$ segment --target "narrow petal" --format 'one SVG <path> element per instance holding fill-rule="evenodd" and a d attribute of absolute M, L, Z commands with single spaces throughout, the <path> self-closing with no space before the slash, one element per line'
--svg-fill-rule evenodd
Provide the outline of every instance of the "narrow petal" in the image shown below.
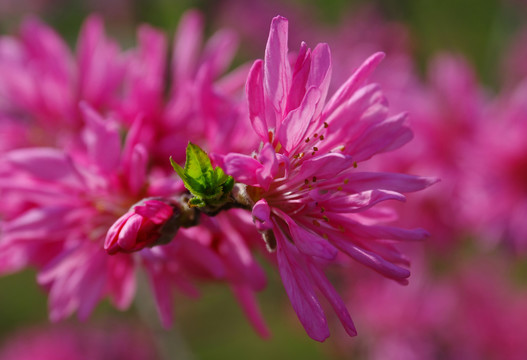
<path fill-rule="evenodd" d="M 329 302 L 330 303 L 341 322 L 348 335 L 353 336 L 357 336 L 357 331 L 349 313 L 343 301 L 337 292 L 317 265 L 312 262 L 308 262 L 308 268 L 312 278 L 317 285 L 319 289 Z"/>
<path fill-rule="evenodd" d="M 295 259 L 293 254 L 288 254 L 289 250 L 287 247 L 287 240 L 282 237 L 278 231 L 277 234 L 278 244 L 277 251 L 277 255 L 279 271 L 287 294 L 296 313 L 300 321 L 304 327 L 308 335 L 315 340 L 322 342 L 329 336 L 329 331 L 324 313 L 316 297 L 314 290 L 311 285 L 310 279 Z"/>
<path fill-rule="evenodd" d="M 303 142 L 306 138 L 306 132 L 313 118 L 315 110 L 321 95 L 319 90 L 314 87 L 310 87 L 306 93 L 299 107 L 290 112 L 283 121 L 279 129 L 277 136 L 281 144 L 288 153 L 297 147 L 299 143 Z"/>
<path fill-rule="evenodd" d="M 249 114 L 252 126 L 257 135 L 264 141 L 268 141 L 268 130 L 265 111 L 265 105 L 263 85 L 263 64 L 262 60 L 257 60 L 251 68 L 247 79 L 246 88 L 246 92 L 248 100 Z"/>
<path fill-rule="evenodd" d="M 315 176 L 319 179 L 326 179 L 335 177 L 344 170 L 353 168 L 353 159 L 349 156 L 337 153 L 330 153 L 310 158 L 302 163 L 298 177 L 310 179 Z"/>
<path fill-rule="evenodd" d="M 351 96 L 367 79 L 385 56 L 385 53 L 379 52 L 369 57 L 350 77 L 336 92 L 327 103 L 327 104 L 324 110 L 324 114 L 331 114 L 335 109 L 337 107 L 351 97 Z"/>
<path fill-rule="evenodd" d="M 260 336 L 264 338 L 270 338 L 270 332 L 266 324 L 256 300 L 255 296 L 253 291 L 247 287 L 234 285 L 231 288 L 238 301 L 242 308 L 242 309 L 253 327 Z"/>
<path fill-rule="evenodd" d="M 350 192 L 360 192 L 375 189 L 381 189 L 394 191 L 402 193 L 413 192 L 424 189 L 432 185 L 438 181 L 438 178 L 424 177 L 420 177 L 411 175 L 394 173 L 372 172 L 355 172 L 348 178 L 349 182 L 342 186 L 344 190 Z"/>
<path fill-rule="evenodd" d="M 264 77 L 263 82 L 264 86 L 265 96 L 276 113 L 281 115 L 284 113 L 287 96 L 290 86 L 290 67 L 288 57 L 288 22 L 286 18 L 278 16 L 272 20 L 269 36 L 266 47 L 264 65 Z"/>
<path fill-rule="evenodd" d="M 81 111 L 86 122 L 86 128 L 83 135 L 86 144 L 90 155 L 95 164 L 103 171 L 107 173 L 115 170 L 120 162 L 121 144 L 119 132 L 116 124 L 110 121 L 103 119 L 94 109 L 84 102 L 80 104 Z"/>
<path fill-rule="evenodd" d="M 277 212 L 282 219 L 286 221 L 293 240 L 299 250 L 306 255 L 313 256 L 328 260 L 332 260 L 336 258 L 338 251 L 325 239 L 317 234 L 308 230 L 302 226 L 297 224 L 287 215 L 283 212 L 277 209 L 272 210 Z"/>

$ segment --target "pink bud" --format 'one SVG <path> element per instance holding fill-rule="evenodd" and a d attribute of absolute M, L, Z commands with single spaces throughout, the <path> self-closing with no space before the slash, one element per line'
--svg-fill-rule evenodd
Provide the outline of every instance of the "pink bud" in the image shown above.
<path fill-rule="evenodd" d="M 146 200 L 137 205 L 132 207 L 131 210 L 119 218 L 110 228 L 106 236 L 104 248 L 110 254 L 114 254 L 118 252 L 123 252 L 128 253 L 140 250 L 147 246 L 152 246 L 169 235 L 173 237 L 178 228 L 170 225 L 170 221 L 173 217 L 174 213 L 174 207 L 165 202 L 157 200 Z"/>

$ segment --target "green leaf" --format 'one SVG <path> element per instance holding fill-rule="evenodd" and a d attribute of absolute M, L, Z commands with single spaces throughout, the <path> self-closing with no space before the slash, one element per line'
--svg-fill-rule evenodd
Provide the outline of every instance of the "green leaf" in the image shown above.
<path fill-rule="evenodd" d="M 189 142 L 186 153 L 185 173 L 190 177 L 205 185 L 208 185 L 212 183 L 213 168 L 210 160 L 207 154 L 199 147 Z"/>
<path fill-rule="evenodd" d="M 183 181 L 186 188 L 195 196 L 189 202 L 189 206 L 202 207 L 209 205 L 212 206 L 222 206 L 228 199 L 228 197 L 234 185 L 234 179 L 226 174 L 220 167 L 213 168 L 209 156 L 199 147 L 189 142 L 187 147 L 185 168 L 183 168 L 170 157 L 170 161 L 175 171 Z"/>

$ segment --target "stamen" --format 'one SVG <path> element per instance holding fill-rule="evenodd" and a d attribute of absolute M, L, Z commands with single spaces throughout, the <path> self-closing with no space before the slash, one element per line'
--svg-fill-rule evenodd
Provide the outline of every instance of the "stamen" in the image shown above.
<path fill-rule="evenodd" d="M 317 181 L 317 179 L 314 175 L 312 181 L 315 182 Z"/>
<path fill-rule="evenodd" d="M 308 136 L 305 140 L 306 144 L 307 143 L 311 140 L 310 139 Z"/>
<path fill-rule="evenodd" d="M 329 223 L 329 218 L 328 217 L 324 215 L 323 217 L 322 215 L 323 220 L 328 223 Z"/>
<path fill-rule="evenodd" d="M 324 140 L 324 135 L 320 135 L 320 138 L 319 138 L 321 141 Z"/>
<path fill-rule="evenodd" d="M 324 128 L 328 128 L 329 124 L 326 122 L 324 122 Z"/>

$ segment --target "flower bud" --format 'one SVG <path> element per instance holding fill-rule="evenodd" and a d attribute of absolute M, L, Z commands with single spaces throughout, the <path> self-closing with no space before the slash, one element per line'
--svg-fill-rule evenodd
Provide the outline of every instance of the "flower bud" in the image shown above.
<path fill-rule="evenodd" d="M 109 254 L 114 254 L 118 252 L 130 253 L 161 243 L 169 242 L 175 235 L 179 227 L 176 220 L 179 216 L 179 208 L 167 202 L 153 199 L 148 199 L 142 201 L 133 207 L 125 214 L 118 219 L 110 228 L 106 236 L 104 248 Z"/>

